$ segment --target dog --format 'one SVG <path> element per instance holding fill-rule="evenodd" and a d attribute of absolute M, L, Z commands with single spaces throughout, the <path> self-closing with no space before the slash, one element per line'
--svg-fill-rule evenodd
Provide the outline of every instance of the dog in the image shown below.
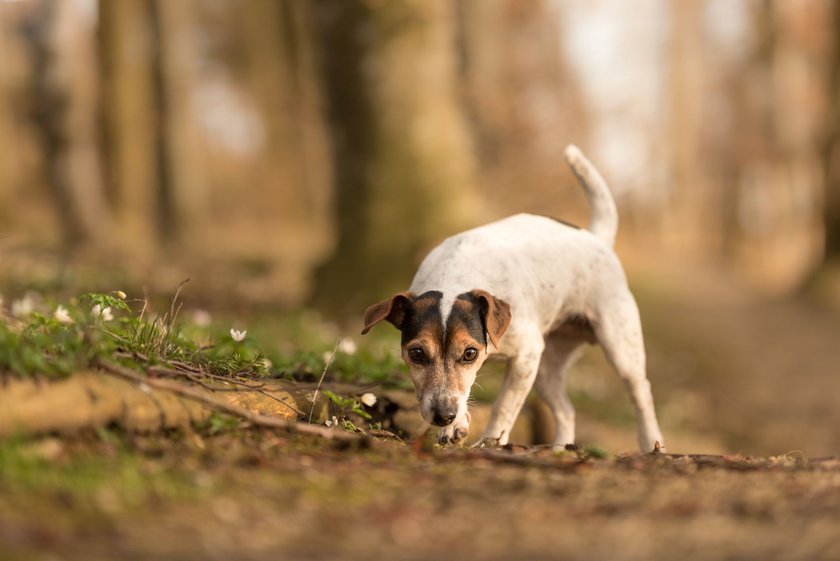
<path fill-rule="evenodd" d="M 586 194 L 592 212 L 588 229 L 581 229 L 543 215 L 519 214 L 450 237 L 432 250 L 419 267 L 409 289 L 366 309 L 362 335 L 384 319 L 401 331 L 402 357 L 408 366 L 424 421 L 440 427 L 439 443 L 463 443 L 469 432 L 468 398 L 479 369 L 488 357 L 497 354 L 508 361 L 505 378 L 478 446 L 498 446 L 507 444 L 512 426 L 533 386 L 549 406 L 556 427 L 554 447 L 560 449 L 575 442 L 575 412 L 565 389 L 566 374 L 583 344 L 600 344 L 609 363 L 625 383 L 636 411 L 640 451 L 664 450 L 664 441 L 657 421 L 650 385 L 646 375 L 646 357 L 638 308 L 613 247 L 618 225 L 617 209 L 606 182 L 576 146 L 567 146 L 565 158 Z"/>

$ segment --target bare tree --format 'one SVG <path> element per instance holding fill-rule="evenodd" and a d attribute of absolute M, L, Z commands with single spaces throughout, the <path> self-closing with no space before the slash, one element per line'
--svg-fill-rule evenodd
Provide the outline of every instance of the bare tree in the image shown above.
<path fill-rule="evenodd" d="M 149 31 L 148 4 L 146 0 L 121 0 L 117 2 L 100 2 L 98 38 L 103 100 L 103 151 L 105 156 L 106 186 L 125 245 L 134 255 L 150 255 L 157 246 L 156 223 L 157 198 L 155 185 L 159 178 L 156 162 L 155 123 L 149 116 L 156 114 L 156 106 L 152 91 L 151 55 L 153 48 Z"/>
<path fill-rule="evenodd" d="M 826 180 L 825 215 L 826 241 L 826 255 L 833 260 L 840 260 L 840 8 L 835 4 L 831 4 L 833 28 L 829 74 L 829 86 L 831 94 L 830 105 L 831 103 L 827 138 L 824 149 L 824 160 Z"/>
<path fill-rule="evenodd" d="M 569 213 L 580 209 L 582 220 L 588 211 L 571 175 L 562 163 L 562 153 L 568 143 L 587 144 L 585 105 L 573 71 L 568 65 L 562 49 L 563 14 L 557 3 L 544 0 L 515 1 L 507 0 L 457 0 L 457 52 L 463 102 L 478 161 L 482 190 L 500 214 L 525 211 L 571 217 Z"/>
<path fill-rule="evenodd" d="M 113 226 L 111 214 L 104 194 L 99 145 L 98 109 L 99 105 L 96 54 L 94 46 L 95 15 L 90 12 L 88 3 L 77 0 L 60 1 L 42 0 L 27 29 L 29 54 L 34 76 L 33 93 L 34 117 L 40 137 L 46 180 L 53 192 L 58 214 L 64 226 L 66 245 L 73 246 L 82 243 L 104 246 L 109 244 Z"/>
<path fill-rule="evenodd" d="M 338 244 L 332 257 L 317 273 L 314 299 L 321 307 L 337 312 L 359 313 L 365 305 L 407 285 L 414 266 L 436 240 L 476 220 L 478 200 L 474 195 L 472 153 L 457 92 L 456 57 L 453 49 L 455 16 L 453 3 L 418 0 L 375 3 L 358 0 L 320 0 L 311 4 L 320 45 L 335 165 Z"/>

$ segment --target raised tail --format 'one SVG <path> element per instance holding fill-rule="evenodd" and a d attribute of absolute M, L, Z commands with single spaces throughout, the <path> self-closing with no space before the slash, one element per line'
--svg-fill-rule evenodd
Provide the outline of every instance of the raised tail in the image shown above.
<path fill-rule="evenodd" d="M 618 227 L 618 215 L 615 203 L 608 186 L 603 178 L 596 169 L 575 145 L 568 145 L 565 151 L 565 158 L 586 193 L 591 210 L 591 216 L 588 230 L 607 244 L 613 247 Z"/>

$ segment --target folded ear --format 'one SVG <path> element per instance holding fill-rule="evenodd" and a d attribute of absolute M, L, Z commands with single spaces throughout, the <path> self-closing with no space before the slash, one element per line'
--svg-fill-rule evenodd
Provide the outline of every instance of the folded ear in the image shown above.
<path fill-rule="evenodd" d="M 485 291 L 476 289 L 471 292 L 482 304 L 482 318 L 485 324 L 485 328 L 487 335 L 494 346 L 498 348 L 500 339 L 509 327 L 511 320 L 511 312 L 509 304 Z"/>
<path fill-rule="evenodd" d="M 414 294 L 406 290 L 405 292 L 401 292 L 386 300 L 373 305 L 367 308 L 364 315 L 364 327 L 361 333 L 366 334 L 374 325 L 383 320 L 387 320 L 399 329 L 402 329 L 402 325 L 405 318 L 406 311 L 410 305 Z"/>

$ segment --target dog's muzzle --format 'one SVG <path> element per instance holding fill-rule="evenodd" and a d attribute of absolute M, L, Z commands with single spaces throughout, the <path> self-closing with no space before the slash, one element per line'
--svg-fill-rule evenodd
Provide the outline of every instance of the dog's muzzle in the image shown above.
<path fill-rule="evenodd" d="M 432 421 L 434 425 L 442 427 L 451 424 L 456 418 L 458 410 L 458 403 L 456 398 L 444 398 L 436 401 L 432 407 L 432 413 L 433 417 Z"/>

